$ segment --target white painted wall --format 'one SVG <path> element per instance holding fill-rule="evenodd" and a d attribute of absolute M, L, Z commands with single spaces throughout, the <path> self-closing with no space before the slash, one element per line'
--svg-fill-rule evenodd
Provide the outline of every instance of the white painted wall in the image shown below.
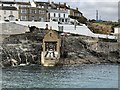
<path fill-rule="evenodd" d="M 76 30 L 74 25 L 63 24 L 59 24 L 56 22 L 38 22 L 24 21 L 13 21 L 16 22 L 18 24 L 20 24 L 26 26 L 35 26 L 39 28 L 45 28 L 47 23 L 49 28 L 49 30 L 52 25 L 52 29 L 59 31 L 58 26 L 63 26 L 63 32 L 67 32 L 80 35 L 94 37 L 99 38 L 97 37 L 102 38 L 117 39 L 117 37 L 110 35 L 100 34 L 96 34 L 91 31 L 87 26 L 83 24 L 82 26 L 76 26 Z"/>
<path fill-rule="evenodd" d="M 13 11 L 14 10 L 0 10 L 0 17 L 1 15 L 0 20 L 3 21 L 4 21 L 6 16 L 6 20 L 7 20 L 11 19 L 8 17 L 11 15 L 11 11 L 12 11 L 12 15 L 14 16 L 14 20 L 13 20 L 14 22 L 17 18 L 18 20 L 18 11 L 17 10 Z"/>
<path fill-rule="evenodd" d="M 32 1 L 30 2 L 32 7 L 36 7 L 36 6 L 35 2 Z"/>
<path fill-rule="evenodd" d="M 68 17 L 68 13 L 63 13 L 60 13 L 60 17 L 62 18 L 69 18 Z M 54 17 L 54 12 L 50 12 L 50 17 Z M 59 13 L 55 13 L 55 17 L 58 18 L 59 18 Z M 64 14 L 65 14 L 65 17 L 64 16 Z"/>
<path fill-rule="evenodd" d="M 45 28 L 46 26 L 47 23 L 48 25 L 49 30 L 51 26 L 53 28 L 51 29 L 58 30 L 58 23 L 56 22 L 41 22 L 27 21 L 13 21 L 16 22 L 18 24 L 20 24 L 26 26 L 35 26 L 39 28 Z"/>
<path fill-rule="evenodd" d="M 114 30 L 114 34 L 120 34 L 120 27 L 115 27 Z"/>

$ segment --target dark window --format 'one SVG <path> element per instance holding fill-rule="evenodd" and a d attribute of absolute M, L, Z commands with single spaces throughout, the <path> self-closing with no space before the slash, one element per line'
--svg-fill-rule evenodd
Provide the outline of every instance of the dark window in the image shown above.
<path fill-rule="evenodd" d="M 69 20 L 65 19 L 65 23 L 66 22 Z"/>
<path fill-rule="evenodd" d="M 56 14 L 54 12 L 54 17 L 56 17 Z"/>
<path fill-rule="evenodd" d="M 60 13 L 59 16 L 60 18 Z"/>
<path fill-rule="evenodd" d="M 50 13 L 48 13 L 48 19 L 50 19 Z"/>
<path fill-rule="evenodd" d="M 64 13 L 64 17 L 65 19 L 65 15 Z"/>
<path fill-rule="evenodd" d="M 64 19 L 62 19 L 62 22 L 64 22 Z"/>

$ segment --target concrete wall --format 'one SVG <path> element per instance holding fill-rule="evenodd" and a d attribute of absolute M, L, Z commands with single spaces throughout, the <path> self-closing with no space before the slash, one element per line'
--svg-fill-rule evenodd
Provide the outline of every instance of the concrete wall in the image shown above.
<path fill-rule="evenodd" d="M 62 24 L 58 24 L 58 22 L 37 22 L 31 21 L 33 22 L 29 21 L 14 21 L 15 23 L 29 27 L 27 26 L 35 26 L 39 28 L 45 28 L 47 23 L 48 25 L 49 30 L 51 26 L 52 28 L 53 29 L 59 31 L 58 27 L 63 27 L 63 32 L 67 32 L 75 34 L 79 34 L 80 35 L 94 37 L 99 38 L 103 38 L 116 39 L 116 37 L 111 35 L 100 34 L 96 34 L 91 31 L 87 26 L 83 24 L 80 26 L 76 26 L 76 30 L 74 25 Z"/>
<path fill-rule="evenodd" d="M 21 34 L 27 32 L 29 32 L 29 28 L 26 26 L 21 25 L 14 23 L 0 23 L 0 26 L 2 26 L 2 28 L 0 28 L 0 32 L 1 30 L 0 34 L 12 35 L 15 34 Z"/>

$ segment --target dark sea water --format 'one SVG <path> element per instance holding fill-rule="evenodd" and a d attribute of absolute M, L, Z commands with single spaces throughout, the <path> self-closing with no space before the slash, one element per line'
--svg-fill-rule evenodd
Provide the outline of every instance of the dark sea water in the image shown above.
<path fill-rule="evenodd" d="M 15 67 L 3 68 L 2 71 L 2 87 L 5 88 L 118 88 L 118 65 L 76 65 L 74 66 L 63 66 L 46 68 L 41 66 L 33 66 L 19 67 Z"/>

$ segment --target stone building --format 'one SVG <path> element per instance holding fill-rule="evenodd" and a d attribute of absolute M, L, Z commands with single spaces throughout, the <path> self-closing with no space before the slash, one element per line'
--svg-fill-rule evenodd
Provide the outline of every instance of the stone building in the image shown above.
<path fill-rule="evenodd" d="M 59 38 L 57 33 L 56 32 L 52 30 L 48 30 L 45 36 L 44 35 L 43 44 L 43 52 L 41 54 L 41 64 L 44 66 L 53 66 L 59 62 L 60 56 L 60 38 Z"/>
<path fill-rule="evenodd" d="M 16 7 L 15 6 L 15 2 L 7 1 L 0 1 L 0 21 L 9 20 L 10 21 L 14 21 L 18 19 L 18 11 Z"/>
<path fill-rule="evenodd" d="M 69 16 L 72 17 L 77 17 L 75 18 L 80 17 L 83 15 L 78 9 L 79 8 L 74 9 L 70 8 L 68 11 Z"/>
<path fill-rule="evenodd" d="M 46 21 L 47 16 L 46 9 L 42 8 L 30 7 L 19 7 L 19 15 L 20 21 L 42 21 L 42 22 Z"/>
<path fill-rule="evenodd" d="M 18 11 L 16 7 L 12 6 L 0 6 L 0 21 L 6 21 L 4 20 L 13 21 L 18 20 Z"/>

